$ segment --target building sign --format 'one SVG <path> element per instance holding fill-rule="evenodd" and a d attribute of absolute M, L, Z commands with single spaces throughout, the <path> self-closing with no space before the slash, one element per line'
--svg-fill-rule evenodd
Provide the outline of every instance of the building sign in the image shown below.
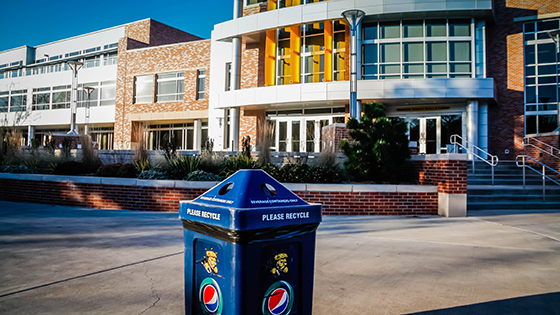
<path fill-rule="evenodd" d="M 449 110 L 450 108 L 450 106 L 421 106 L 419 107 L 407 107 L 397 108 L 396 110 L 399 112 L 403 112 L 430 111 L 445 110 Z"/>

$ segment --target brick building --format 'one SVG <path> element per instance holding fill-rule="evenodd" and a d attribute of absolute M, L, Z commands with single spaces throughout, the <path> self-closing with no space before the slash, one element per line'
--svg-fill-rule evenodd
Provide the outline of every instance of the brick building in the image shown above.
<path fill-rule="evenodd" d="M 357 97 L 363 102 L 375 101 L 385 104 L 389 116 L 405 118 L 409 123 L 410 140 L 417 144 L 419 153 L 434 154 L 445 153 L 452 149 L 449 137 L 453 134 L 460 134 L 466 147 L 477 146 L 503 160 L 512 160 L 524 151 L 523 141 L 525 137 L 540 139 L 558 148 L 558 54 L 555 50 L 554 31 L 560 28 L 560 4 L 553 0 L 529 1 L 490 0 L 462 1 L 363 1 L 338 0 L 324 1 L 258 1 L 233 1 L 241 6 L 234 14 L 235 18 L 215 26 L 212 35 L 210 103 L 210 135 L 223 150 L 237 150 L 239 138 L 250 135 L 253 145 L 269 125 L 273 127 L 274 151 L 320 152 L 324 143 L 323 128 L 334 123 L 344 122 L 349 113 L 349 61 L 351 41 L 349 27 L 340 13 L 350 9 L 361 9 L 366 13 L 359 27 L 357 42 Z"/>
<path fill-rule="evenodd" d="M 70 117 L 70 74 L 65 62 L 72 59 L 84 62 L 79 74 L 79 87 L 94 87 L 89 99 L 83 91 L 79 93 L 77 118 L 79 127 L 90 124 L 90 132 L 102 149 L 127 149 L 136 147 L 142 133 L 149 149 L 158 149 L 166 141 L 172 141 L 182 150 L 198 150 L 207 138 L 213 138 L 216 150 L 238 150 L 242 136 L 250 136 L 252 145 L 256 145 L 259 137 L 270 131 L 273 139 L 272 150 L 279 152 L 320 152 L 326 143 L 325 137 L 346 121 L 349 111 L 351 29 L 340 13 L 351 8 L 365 11 L 357 37 L 357 97 L 363 103 L 373 101 L 384 103 L 389 116 L 405 118 L 408 122 L 410 139 L 420 154 L 450 153 L 450 134 L 460 134 L 466 147 L 475 145 L 501 159 L 512 160 L 524 151 L 523 140 L 539 139 L 555 147 L 559 147 L 558 112 L 559 93 L 558 84 L 558 47 L 553 39 L 560 26 L 560 4 L 553 0 L 528 1 L 500 0 L 407 0 L 396 3 L 385 0 L 366 1 L 350 0 L 233 0 L 235 19 L 214 26 L 211 40 L 205 40 L 150 19 L 135 22 L 34 47 L 26 46 L 0 52 L 0 112 L 4 124 L 20 128 L 28 144 L 33 137 L 43 139 L 51 133 L 67 131 Z"/>

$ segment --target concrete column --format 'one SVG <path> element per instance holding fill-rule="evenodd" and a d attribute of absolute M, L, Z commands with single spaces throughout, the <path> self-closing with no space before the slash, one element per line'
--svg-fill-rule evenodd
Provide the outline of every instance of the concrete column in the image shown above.
<path fill-rule="evenodd" d="M 193 135 L 194 141 L 193 145 L 193 149 L 199 151 L 201 150 L 201 120 L 199 119 L 195 120 L 194 121 L 194 131 Z"/>
<path fill-rule="evenodd" d="M 32 147 L 32 140 L 34 137 L 34 126 L 29 125 L 28 128 L 28 146 Z"/>
<path fill-rule="evenodd" d="M 231 151 L 235 152 L 239 151 L 239 108 L 231 108 L 230 111 L 230 142 L 229 144 Z"/>
<path fill-rule="evenodd" d="M 469 100 L 467 106 L 467 141 L 469 142 L 469 146 L 468 159 L 470 160 L 474 159 L 473 152 L 480 155 L 478 151 L 472 146 L 478 146 L 478 113 L 479 109 L 477 100 Z"/>

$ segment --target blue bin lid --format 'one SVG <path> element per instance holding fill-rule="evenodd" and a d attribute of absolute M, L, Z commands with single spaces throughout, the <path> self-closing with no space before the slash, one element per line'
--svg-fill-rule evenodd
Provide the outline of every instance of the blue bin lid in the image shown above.
<path fill-rule="evenodd" d="M 180 202 L 180 219 L 202 223 L 227 229 L 241 231 L 288 225 L 308 224 L 321 222 L 321 205 L 307 203 L 265 172 L 261 170 L 240 170 L 194 200 Z"/>

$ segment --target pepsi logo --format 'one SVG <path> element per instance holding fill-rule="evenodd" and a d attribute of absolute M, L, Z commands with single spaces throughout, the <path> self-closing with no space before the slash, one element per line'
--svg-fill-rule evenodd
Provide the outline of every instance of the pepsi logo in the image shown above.
<path fill-rule="evenodd" d="M 214 279 L 210 278 L 205 278 L 202 282 L 200 286 L 199 296 L 199 300 L 202 307 L 202 311 L 206 314 L 211 315 L 221 315 L 223 307 L 221 292 L 219 287 L 217 283 Z"/>
<path fill-rule="evenodd" d="M 269 312 L 273 315 L 279 315 L 283 314 L 288 307 L 289 303 L 289 293 L 283 288 L 279 288 L 274 290 L 270 296 L 268 300 L 268 308 Z"/>
<path fill-rule="evenodd" d="M 219 297 L 216 289 L 214 286 L 210 284 L 211 285 L 206 285 L 203 289 L 203 303 L 205 307 L 209 312 L 213 313 L 218 310 L 219 304 Z"/>
<path fill-rule="evenodd" d="M 294 300 L 294 294 L 292 286 L 288 282 L 284 281 L 277 281 L 269 287 L 265 294 L 263 301 L 262 310 L 264 315 L 286 315 L 290 314 L 293 306 Z"/>

